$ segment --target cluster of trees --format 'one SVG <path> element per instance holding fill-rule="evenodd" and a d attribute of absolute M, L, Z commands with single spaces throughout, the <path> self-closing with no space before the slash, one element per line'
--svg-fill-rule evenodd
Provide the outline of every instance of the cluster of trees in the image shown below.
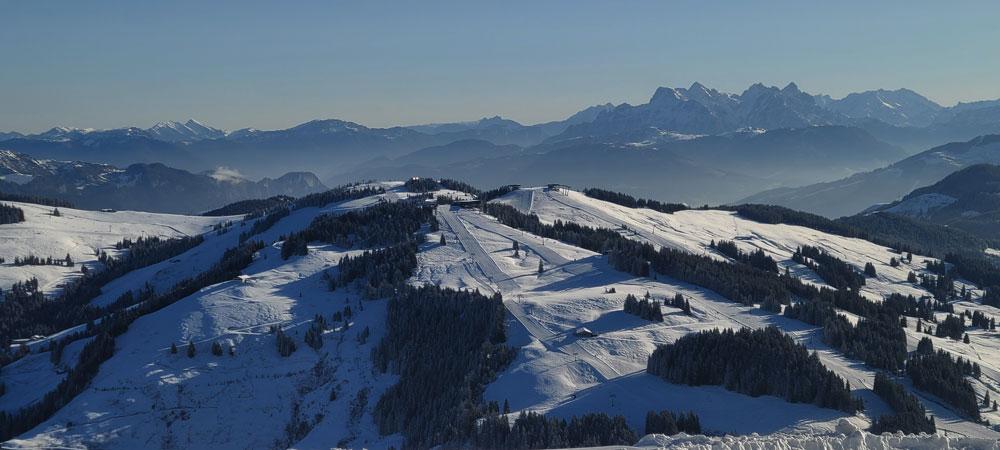
<path fill-rule="evenodd" d="M 273 209 L 262 218 L 255 221 L 249 230 L 241 232 L 239 239 L 240 243 L 247 241 L 252 237 L 268 230 L 279 221 L 290 214 L 290 209 L 284 206 Z"/>
<path fill-rule="evenodd" d="M 688 300 L 684 298 L 682 294 L 678 293 L 671 299 L 665 300 L 665 305 L 680 309 L 687 315 L 692 315 L 690 304 Z"/>
<path fill-rule="evenodd" d="M 702 433 L 700 421 L 699 417 L 692 412 L 685 413 L 675 413 L 664 410 L 659 412 L 649 411 L 646 416 L 645 425 L 645 434 L 655 434 L 674 435 L 682 432 L 687 434 L 694 435 Z"/>
<path fill-rule="evenodd" d="M 886 308 L 898 314 L 913 317 L 920 318 L 930 321 L 936 321 L 934 311 L 953 312 L 953 305 L 927 298 L 917 299 L 911 295 L 906 296 L 896 293 L 892 293 L 888 297 L 884 297 L 883 303 Z"/>
<path fill-rule="evenodd" d="M 288 357 L 296 351 L 297 347 L 293 338 L 288 335 L 279 327 L 272 328 L 276 338 L 276 341 L 277 350 L 280 356 L 284 357 Z"/>
<path fill-rule="evenodd" d="M 970 317 L 972 326 L 981 328 L 985 330 L 996 330 L 996 320 L 979 311 L 974 311 Z M 968 313 L 968 310 L 965 312 Z"/>
<path fill-rule="evenodd" d="M 23 210 L 14 206 L 6 204 L 0 204 L 0 225 L 23 222 L 25 218 Z"/>
<path fill-rule="evenodd" d="M 883 415 L 873 420 L 870 431 L 875 434 L 889 433 L 900 431 L 906 434 L 916 434 L 921 433 L 934 434 L 936 430 L 934 418 L 928 416 L 924 407 L 916 397 L 908 392 L 899 384 L 893 381 L 885 374 L 878 372 L 875 377 L 873 391 L 894 410 L 894 414 Z"/>
<path fill-rule="evenodd" d="M 305 343 L 315 350 L 322 348 L 323 344 L 323 334 L 327 327 L 325 318 L 321 315 L 316 315 L 316 316 L 306 332 L 304 338 Z"/>
<path fill-rule="evenodd" d="M 612 417 L 602 413 L 592 413 L 577 417 L 571 417 L 569 421 L 557 418 L 549 418 L 534 412 L 520 412 L 511 426 L 507 416 L 495 414 L 492 407 L 470 440 L 474 448 L 485 449 L 546 449 L 592 447 L 635 444 L 640 438 L 627 424 L 623 416 Z"/>
<path fill-rule="evenodd" d="M 827 319 L 823 326 L 823 341 L 850 357 L 859 359 L 872 366 L 888 370 L 901 370 L 905 364 L 907 353 L 905 332 L 900 325 L 899 317 L 890 313 L 884 312 L 875 317 L 862 319 L 855 325 L 839 314 L 835 314 L 832 318 Z"/>
<path fill-rule="evenodd" d="M 726 256 L 738 262 L 746 264 L 764 271 L 776 272 L 779 269 L 777 263 L 761 249 L 757 249 L 749 253 L 746 253 L 739 249 L 734 241 L 721 240 L 717 243 L 713 240 L 709 246 Z"/>
<path fill-rule="evenodd" d="M 406 242 L 401 244 L 380 249 L 368 250 L 356 256 L 346 256 L 341 259 L 338 265 L 338 273 L 336 278 L 330 277 L 328 281 L 330 288 L 334 289 L 338 286 L 346 286 L 358 279 L 363 280 L 363 285 L 359 287 L 363 296 L 370 299 L 387 297 L 404 287 L 407 279 L 411 276 L 417 265 L 416 253 L 418 248 L 414 242 Z"/>
<path fill-rule="evenodd" d="M 199 235 L 174 238 L 163 238 L 156 236 L 136 238 L 136 240 L 124 239 L 115 244 L 117 249 L 128 249 L 129 251 L 117 257 L 112 257 L 102 250 L 97 259 L 105 266 L 105 271 L 92 272 L 90 276 L 97 276 L 98 273 L 103 274 L 103 278 L 116 278 L 127 272 L 166 260 L 181 254 L 201 244 L 205 239 Z"/>
<path fill-rule="evenodd" d="M 452 179 L 441 179 L 437 182 L 442 188 L 466 193 L 477 197 L 481 192 L 473 186 L 464 182 Z"/>
<path fill-rule="evenodd" d="M 301 209 L 307 207 L 321 207 L 331 203 L 357 199 L 380 194 L 385 193 L 384 187 L 378 186 L 354 184 L 335 187 L 325 192 L 310 194 L 296 200 L 294 209 Z"/>
<path fill-rule="evenodd" d="M 793 403 L 809 403 L 854 414 L 864 408 L 862 401 L 851 396 L 850 387 L 845 381 L 822 365 L 816 353 L 810 354 L 805 348 L 772 326 L 764 329 L 714 330 L 685 335 L 671 344 L 658 346 L 648 359 L 647 372 L 673 383 L 692 385 L 719 385 L 729 390 L 753 396 L 772 395 Z"/>
<path fill-rule="evenodd" d="M 73 267 L 75 264 L 68 252 L 64 259 L 50 257 L 43 258 L 30 254 L 24 257 L 15 257 L 13 263 L 16 266 L 25 266 L 29 265 L 38 266 L 55 265 L 69 267 Z"/>
<path fill-rule="evenodd" d="M 921 274 L 919 278 L 919 285 L 933 294 L 934 298 L 942 302 L 946 302 L 954 297 L 954 279 L 951 274 L 940 275 L 938 276 Z"/>
<path fill-rule="evenodd" d="M 983 304 L 996 307 L 1000 307 L 1000 286 L 991 286 L 984 289 L 984 293 L 981 300 Z"/>
<path fill-rule="evenodd" d="M 431 178 L 413 177 L 404 182 L 404 187 L 411 192 L 428 192 L 438 190 L 440 186 L 437 181 Z"/>
<path fill-rule="evenodd" d="M 70 202 L 63 200 L 31 195 L 0 192 L 0 201 L 18 202 L 35 204 L 47 206 L 72 208 L 74 206 Z"/>
<path fill-rule="evenodd" d="M 431 209 L 405 202 L 384 203 L 358 211 L 353 211 L 338 215 L 323 214 L 315 218 L 307 228 L 288 236 L 283 244 L 282 257 L 286 259 L 293 255 L 304 255 L 307 251 L 306 243 L 316 241 L 331 243 L 347 248 L 357 245 L 368 247 L 391 245 L 413 240 L 413 236 L 423 224 L 436 220 Z"/>
<path fill-rule="evenodd" d="M 795 262 L 805 265 L 816 272 L 824 281 L 837 289 L 849 289 L 856 290 L 865 284 L 865 277 L 857 272 L 851 265 L 829 254 L 820 248 L 804 245 L 796 250 L 792 258 Z"/>
<path fill-rule="evenodd" d="M 664 213 L 670 214 L 675 212 L 689 209 L 687 205 L 675 203 L 665 203 L 655 200 L 636 198 L 630 195 L 602 189 L 593 188 L 583 189 L 583 193 L 589 197 L 605 201 L 632 208 L 645 208 Z"/>
<path fill-rule="evenodd" d="M 389 300 L 385 336 L 373 352 L 373 361 L 378 370 L 399 375 L 398 383 L 387 389 L 374 408 L 373 416 L 382 434 L 403 433 L 410 448 L 427 448 L 442 444 L 465 442 L 474 436 L 477 420 L 487 414 L 481 398 L 485 386 L 514 359 L 516 350 L 507 345 L 504 322 L 506 312 L 499 294 L 489 297 L 473 292 L 444 289 L 434 286 L 413 287 L 407 286 Z"/>
<path fill-rule="evenodd" d="M 262 199 L 251 199 L 238 201 L 216 209 L 203 213 L 202 216 L 221 216 L 244 215 L 244 220 L 260 217 L 272 211 L 282 208 L 290 208 L 294 202 L 294 198 L 289 196 L 280 195 Z"/>
<path fill-rule="evenodd" d="M 847 224 L 837 222 L 818 215 L 794 210 L 779 206 L 756 204 L 744 204 L 730 207 L 724 206 L 719 208 L 734 211 L 740 216 L 746 219 L 762 223 L 773 224 L 784 224 L 801 226 L 833 234 L 850 237 L 861 237 L 861 231 Z"/>
<path fill-rule="evenodd" d="M 658 322 L 663 322 L 663 316 L 660 307 L 660 302 L 653 298 L 651 298 L 647 292 L 646 297 L 640 300 L 632 294 L 627 294 L 624 304 L 624 312 L 641 317 L 646 320 Z"/>
<path fill-rule="evenodd" d="M 935 336 L 940 337 L 947 337 L 956 340 L 962 339 L 966 330 L 964 318 L 960 315 L 955 315 L 949 314 L 945 319 L 938 324 L 935 332 Z"/>
<path fill-rule="evenodd" d="M 979 404 L 975 391 L 965 376 L 975 376 L 975 366 L 962 361 L 957 361 L 948 353 L 942 350 L 935 352 L 931 349 L 929 353 L 919 352 L 911 356 L 906 365 L 906 371 L 916 387 L 935 395 L 951 405 L 963 414 L 976 421 L 980 421 Z"/>

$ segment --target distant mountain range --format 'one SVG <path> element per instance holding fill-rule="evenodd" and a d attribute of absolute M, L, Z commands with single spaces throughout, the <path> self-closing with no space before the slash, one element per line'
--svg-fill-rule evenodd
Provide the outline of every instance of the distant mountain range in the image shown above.
<path fill-rule="evenodd" d="M 276 179 L 265 178 L 259 181 L 250 181 L 231 170 L 223 169 L 202 173 L 194 173 L 168 167 L 160 163 L 131 165 L 123 169 L 112 165 L 35 159 L 25 154 L 0 150 L 0 191 L 41 196 L 66 200 L 81 208 L 92 209 L 111 208 L 173 213 L 197 213 L 244 199 L 271 197 L 277 195 L 300 196 L 327 189 L 314 174 L 306 172 L 288 173 Z"/>
<path fill-rule="evenodd" d="M 859 173 L 839 180 L 808 185 L 796 188 L 780 188 L 763 192 L 741 199 L 736 203 L 761 203 L 774 204 L 832 217 L 851 215 L 867 209 L 873 204 L 894 202 L 916 189 L 936 183 L 960 169 L 979 164 L 1000 164 L 1000 135 L 987 135 L 964 142 L 952 143 L 933 148 L 877 170 Z"/>
<path fill-rule="evenodd" d="M 725 93 L 694 82 L 689 88 L 658 88 L 646 104 L 594 105 L 560 121 L 528 125 L 497 116 L 475 121 L 374 129 L 341 119 L 316 120 L 283 130 L 242 129 L 227 133 L 194 121 L 160 123 L 148 129 L 89 130 L 58 128 L 34 135 L 0 134 L 0 147 L 39 158 L 126 166 L 159 163 L 197 173 L 225 165 L 255 178 L 300 171 L 316 171 L 326 183 L 372 178 L 398 178 L 418 174 L 465 178 L 475 172 L 483 182 L 530 183 L 543 171 L 567 183 L 602 186 L 620 191 L 681 201 L 717 203 L 734 201 L 752 192 L 837 180 L 855 173 L 883 167 L 916 152 L 941 144 L 1000 132 L 1000 100 L 941 106 L 911 90 L 876 90 L 851 94 L 839 99 L 804 92 L 793 82 L 782 88 L 755 84 L 739 94 Z M 834 213 L 865 209 L 854 204 L 841 208 L 831 205 L 813 206 Z M 690 174 L 698 174 L 688 185 L 678 186 Z M 589 160 L 593 167 L 581 167 L 581 159 Z"/>
<path fill-rule="evenodd" d="M 929 221 L 941 225 L 958 228 L 987 239 L 996 239 L 1000 234 L 1000 166 L 989 164 L 976 164 L 957 171 L 932 185 L 917 189 L 891 204 L 873 207 L 868 212 L 887 212 Z"/>

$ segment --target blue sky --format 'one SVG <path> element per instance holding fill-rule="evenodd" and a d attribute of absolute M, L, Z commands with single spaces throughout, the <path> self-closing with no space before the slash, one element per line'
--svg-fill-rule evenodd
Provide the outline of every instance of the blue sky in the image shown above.
<path fill-rule="evenodd" d="M 909 87 L 943 104 L 1000 97 L 1000 2 L 840 1 L 836 2 L 776 1 L 520 1 L 194 2 L 0 1 L 0 130 L 39 131 L 55 125 L 105 128 L 132 125 L 146 127 L 159 120 L 195 118 L 222 128 L 282 128 L 315 118 L 339 118 L 373 126 L 466 120 L 498 114 L 526 123 L 560 119 L 588 105 L 607 102 L 645 103 L 657 86 L 688 86 L 695 80 L 724 91 L 739 92 L 756 81 L 782 86 L 793 80 L 805 91 L 839 96 L 864 89 Z"/>

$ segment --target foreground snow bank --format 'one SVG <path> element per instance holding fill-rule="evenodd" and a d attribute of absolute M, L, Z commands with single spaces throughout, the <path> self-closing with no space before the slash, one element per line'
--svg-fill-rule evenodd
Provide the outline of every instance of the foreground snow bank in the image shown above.
<path fill-rule="evenodd" d="M 641 448 L 702 449 L 722 450 L 731 449 L 790 449 L 823 450 L 860 449 L 872 450 L 893 449 L 1000 449 L 1000 443 L 991 439 L 948 437 L 937 435 L 913 435 L 891 434 L 876 435 L 863 431 L 846 420 L 841 420 L 834 434 L 805 436 L 801 435 L 775 434 L 763 436 L 756 435 L 713 437 L 681 434 L 673 436 L 654 434 L 643 437 L 635 446 Z"/>

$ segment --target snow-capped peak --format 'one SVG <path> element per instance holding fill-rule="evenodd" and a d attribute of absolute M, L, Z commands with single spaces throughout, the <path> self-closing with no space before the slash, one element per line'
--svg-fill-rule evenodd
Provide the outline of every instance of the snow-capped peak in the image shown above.
<path fill-rule="evenodd" d="M 219 129 L 207 126 L 193 119 L 189 119 L 187 122 L 171 121 L 156 123 L 146 131 L 155 138 L 171 142 L 194 141 L 205 139 L 213 139 L 220 138 L 225 136 L 225 132 Z"/>

